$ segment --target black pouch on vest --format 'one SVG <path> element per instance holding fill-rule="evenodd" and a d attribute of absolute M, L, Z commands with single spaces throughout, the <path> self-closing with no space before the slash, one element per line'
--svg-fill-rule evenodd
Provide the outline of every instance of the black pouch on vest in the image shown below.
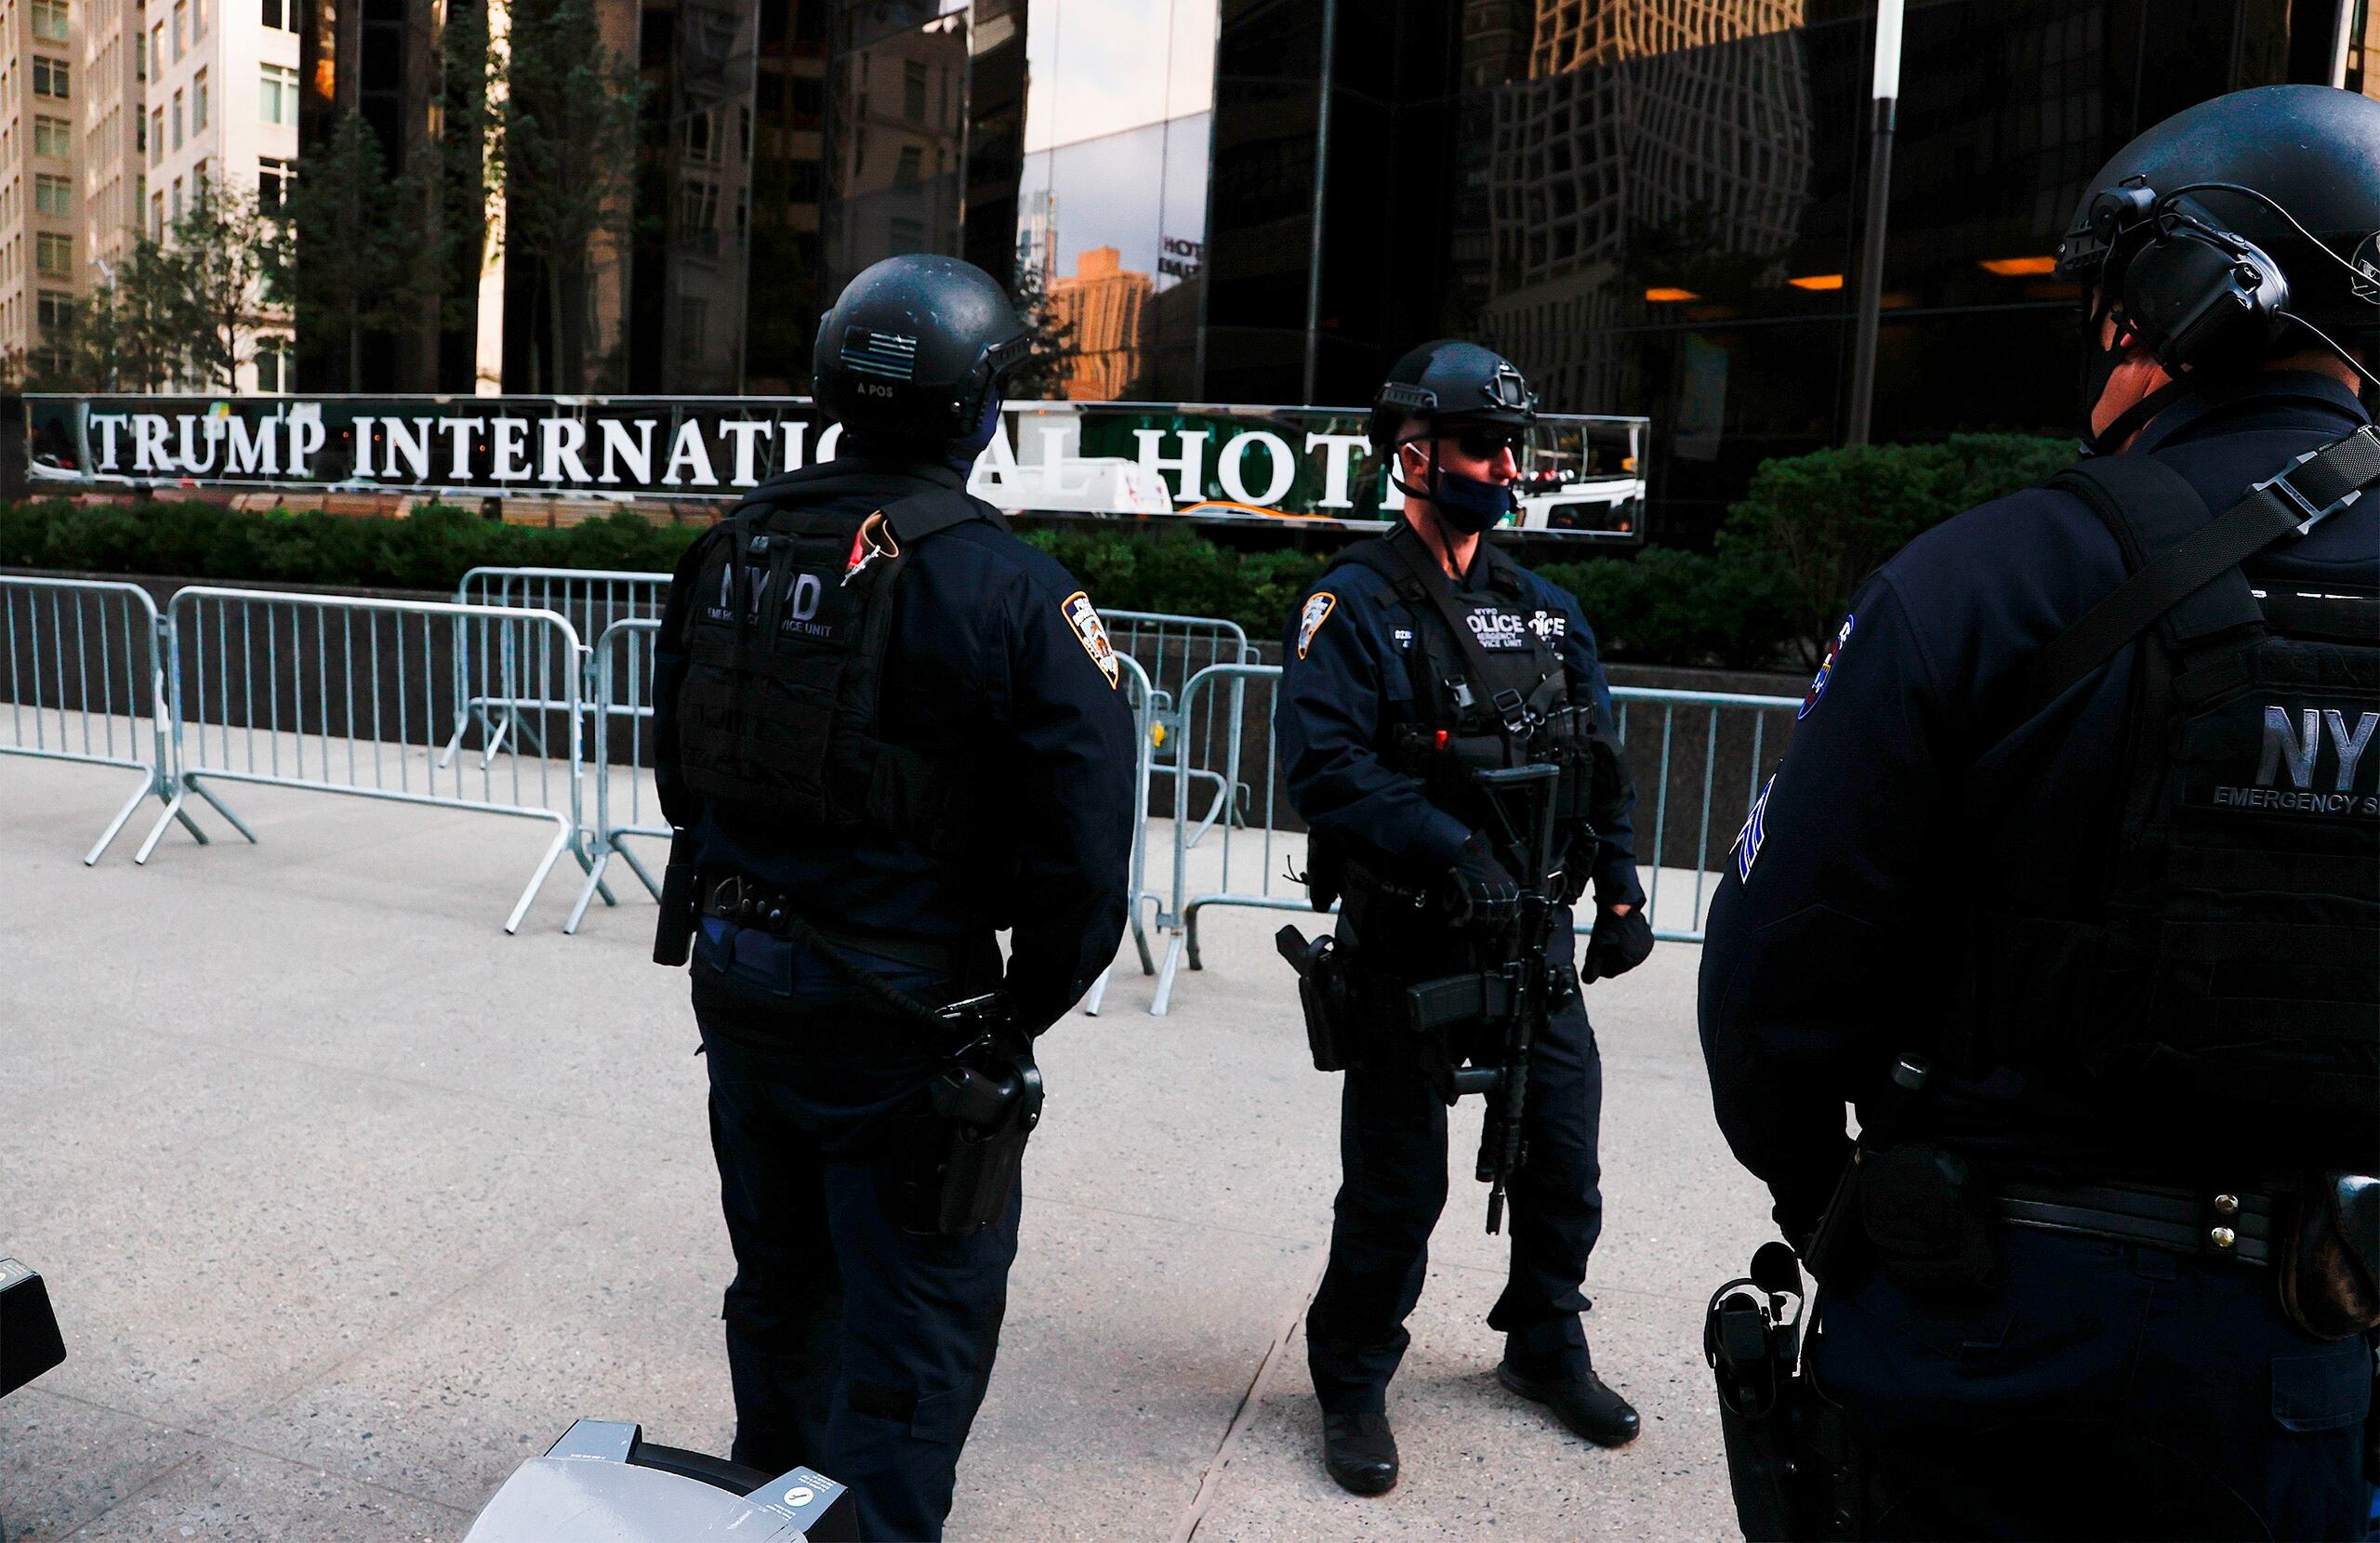
<path fill-rule="evenodd" d="M 1321 936 L 1309 941 L 1293 926 L 1284 926 L 1276 934 L 1276 949 L 1299 975 L 1299 995 L 1314 1065 L 1320 1072 L 1343 1071 L 1349 1063 L 1349 1034 L 1355 1017 L 1353 993 L 1345 957 L 1331 936 Z"/>
<path fill-rule="evenodd" d="M 1996 1259 L 1991 1244 L 1990 1209 L 1980 1175 L 1960 1155 L 1927 1142 L 1904 1142 L 1886 1149 L 1863 1153 L 1858 1192 L 1859 1218 L 1879 1268 L 1889 1280 L 1912 1292 L 1941 1293 L 1987 1290 L 1996 1283 Z"/>
<path fill-rule="evenodd" d="M 2276 1281 L 2285 1313 L 2297 1327 L 2320 1339 L 2337 1339 L 2380 1328 L 2380 1179 L 2337 1172 L 2314 1176 L 2303 1186 L 2281 1246 Z"/>

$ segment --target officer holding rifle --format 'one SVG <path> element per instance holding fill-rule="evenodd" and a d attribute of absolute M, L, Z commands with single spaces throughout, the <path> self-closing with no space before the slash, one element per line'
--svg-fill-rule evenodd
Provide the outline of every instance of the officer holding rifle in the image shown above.
<path fill-rule="evenodd" d="M 1406 502 L 1393 534 L 1350 547 L 1304 597 L 1287 638 L 1276 723 L 1291 799 L 1312 832 L 1308 881 L 1316 909 L 1342 903 L 1333 936 L 1309 943 L 1287 928 L 1280 944 L 1298 969 L 1316 1067 L 1344 1071 L 1340 1189 L 1329 1267 L 1307 1320 L 1309 1361 L 1325 1418 L 1325 1468 L 1350 1492 L 1379 1495 L 1396 1484 L 1399 1461 L 1384 1403 L 1425 1273 L 1427 1243 L 1447 1195 L 1447 1109 L 1467 1091 L 1489 1101 L 1478 1177 L 1489 1183 L 1488 1231 L 1499 1230 L 1510 1196 L 1512 1273 L 1488 1323 L 1507 1337 L 1499 1379 L 1597 1444 L 1620 1445 L 1637 1434 L 1638 1413 L 1595 1375 L 1580 1319 L 1585 1265 L 1599 1229 L 1600 1059 L 1580 995 L 1571 905 L 1592 883 L 1600 907 L 1582 970 L 1587 982 L 1634 968 L 1653 945 L 1634 864 L 1628 785 L 1612 745 L 1609 696 L 1592 635 L 1572 597 L 1521 569 L 1482 535 L 1512 511 L 1535 399 L 1515 367 L 1482 347 L 1445 340 L 1417 349 L 1394 364 L 1374 405 L 1371 442 Z"/>
<path fill-rule="evenodd" d="M 689 550 L 676 573 L 656 645 L 656 780 L 676 839 L 655 957 L 693 967 L 693 998 L 709 1069 L 711 1129 L 736 1273 L 723 1307 L 737 1418 L 734 1459 L 774 1474 L 805 1463 L 849 1485 L 851 1511 L 813 1536 L 939 1538 L 961 1446 L 988 1384 L 1020 1224 L 1019 1163 L 1042 1100 L 1029 1042 L 1078 999 L 1115 950 L 1124 923 L 1135 743 L 1112 648 L 1088 597 L 1055 561 L 1015 540 L 998 512 L 965 493 L 967 470 L 996 425 L 1002 379 L 1030 346 L 1009 298 L 985 273 L 948 257 L 904 256 L 863 271 L 822 323 L 814 360 L 817 401 L 845 429 L 840 459 L 772 478 Z M 994 937 L 1012 928 L 1005 968 Z"/>

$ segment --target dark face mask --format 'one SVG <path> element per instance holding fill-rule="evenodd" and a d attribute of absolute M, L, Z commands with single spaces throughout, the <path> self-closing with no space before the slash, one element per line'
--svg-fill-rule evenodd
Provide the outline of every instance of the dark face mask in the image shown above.
<path fill-rule="evenodd" d="M 1513 486 L 1445 470 L 1433 450 L 1429 485 L 1424 489 L 1416 489 L 1400 482 L 1399 487 L 1410 496 L 1425 497 L 1451 528 L 1466 535 L 1485 533 L 1519 507 Z"/>

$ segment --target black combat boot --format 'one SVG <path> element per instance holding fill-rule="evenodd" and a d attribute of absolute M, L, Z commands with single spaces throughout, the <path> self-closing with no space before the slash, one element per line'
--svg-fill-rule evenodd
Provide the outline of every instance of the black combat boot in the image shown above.
<path fill-rule="evenodd" d="M 1333 1480 L 1349 1492 L 1365 1496 L 1382 1495 L 1395 1486 L 1400 1466 L 1395 1439 L 1384 1413 L 1372 1411 L 1325 1412 L 1325 1467 Z"/>
<path fill-rule="evenodd" d="M 1621 1395 L 1604 1383 L 1588 1364 L 1560 1367 L 1540 1375 L 1515 1362 L 1509 1348 L 1506 1360 L 1498 1366 L 1498 1380 L 1507 1389 L 1529 1400 L 1548 1405 L 1565 1426 L 1581 1437 L 1601 1446 L 1615 1447 L 1629 1444 L 1639 1434 L 1640 1415 Z"/>

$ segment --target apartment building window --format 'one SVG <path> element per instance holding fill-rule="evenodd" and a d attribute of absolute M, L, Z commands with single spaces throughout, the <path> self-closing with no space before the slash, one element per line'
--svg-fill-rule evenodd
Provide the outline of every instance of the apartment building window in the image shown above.
<path fill-rule="evenodd" d="M 911 122 L 923 122 L 927 114 L 928 70 L 923 62 L 906 59 L 904 63 L 904 116 Z"/>
<path fill-rule="evenodd" d="M 172 10 L 173 59 L 178 63 L 185 57 L 188 42 L 188 7 L 184 0 L 178 0 Z"/>
<path fill-rule="evenodd" d="M 192 0 L 193 14 L 192 36 L 194 41 L 204 39 L 207 33 L 209 6 L 210 0 Z"/>
<path fill-rule="evenodd" d="M 33 86 L 34 95 L 62 100 L 70 99 L 70 68 L 67 61 L 36 55 L 33 60 Z"/>
<path fill-rule="evenodd" d="M 151 28 L 150 56 L 157 73 L 162 75 L 165 67 L 166 58 L 164 44 L 164 23 L 162 20 Z"/>
<path fill-rule="evenodd" d="M 686 179 L 681 188 L 681 233 L 688 235 L 708 233 L 716 222 L 718 185 L 707 178 L 694 178 Z"/>
<path fill-rule="evenodd" d="M 145 156 L 149 148 L 148 120 L 147 116 L 135 112 L 135 149 L 137 156 Z"/>
<path fill-rule="evenodd" d="M 36 315 L 39 325 L 46 332 L 70 326 L 73 321 L 74 298 L 71 294 L 50 290 L 37 291 Z"/>
<path fill-rule="evenodd" d="M 717 156 L 714 141 L 714 119 L 709 112 L 697 112 L 685 118 L 685 154 L 689 161 L 699 163 L 715 163 Z"/>
<path fill-rule="evenodd" d="M 73 240 L 71 236 L 53 232 L 39 232 L 36 238 L 36 269 L 42 274 L 60 277 L 71 276 L 73 269 Z"/>
<path fill-rule="evenodd" d="M 259 119 L 265 125 L 284 125 L 295 124 L 297 116 L 297 74 L 294 69 L 266 64 L 260 67 L 259 101 Z"/>
<path fill-rule="evenodd" d="M 176 90 L 172 95 L 171 116 L 171 148 L 178 151 L 183 147 L 185 136 L 184 130 L 185 119 L 184 93 Z"/>
<path fill-rule="evenodd" d="M 151 111 L 152 129 L 149 138 L 150 163 L 152 166 L 161 163 L 164 148 L 164 109 L 160 107 Z"/>
<path fill-rule="evenodd" d="M 294 370 L 294 348 L 290 338 L 275 336 L 260 339 L 256 347 L 255 359 L 258 391 L 264 393 L 285 393 L 295 389 Z"/>
<path fill-rule="evenodd" d="M 73 139 L 70 121 L 64 119 L 36 115 L 33 125 L 33 150 L 35 154 L 63 158 L 71 156 Z"/>
<path fill-rule="evenodd" d="M 70 178 L 47 174 L 37 174 L 34 179 L 34 205 L 37 213 L 59 218 L 67 218 L 72 216 L 72 181 Z"/>
<path fill-rule="evenodd" d="M 293 167 L 287 160 L 273 158 L 260 158 L 258 166 L 258 198 L 259 208 L 265 213 L 278 213 L 284 207 L 293 178 Z"/>
<path fill-rule="evenodd" d="M 285 30 L 294 33 L 298 30 L 298 0 L 261 0 L 261 22 L 266 29 Z"/>
<path fill-rule="evenodd" d="M 68 0 L 33 0 L 31 18 L 33 35 L 37 40 L 62 43 L 70 40 L 70 16 Z"/>
<path fill-rule="evenodd" d="M 135 56 L 136 80 L 144 81 L 148 78 L 148 50 L 146 34 L 137 32 L 132 35 Z"/>
<path fill-rule="evenodd" d="M 152 240 L 162 241 L 165 228 L 164 195 L 161 191 L 149 196 L 150 222 L 150 235 Z"/>
<path fill-rule="evenodd" d="M 908 145 L 900 149 L 894 175 L 894 186 L 899 189 L 911 190 L 919 186 L 922 163 L 922 152 L 919 146 Z"/>
<path fill-rule="evenodd" d="M 202 67 L 194 75 L 192 86 L 192 133 L 201 132 L 207 128 L 209 120 L 209 96 L 207 73 Z"/>
<path fill-rule="evenodd" d="M 182 218 L 184 210 L 183 200 L 183 178 L 177 178 L 172 180 L 170 191 L 171 194 L 169 207 L 172 219 L 178 223 Z"/>

